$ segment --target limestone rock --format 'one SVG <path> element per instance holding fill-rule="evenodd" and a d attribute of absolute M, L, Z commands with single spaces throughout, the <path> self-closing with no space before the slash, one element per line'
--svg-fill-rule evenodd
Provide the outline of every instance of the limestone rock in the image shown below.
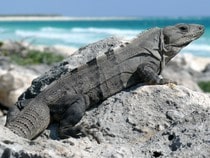
<path fill-rule="evenodd" d="M 172 80 L 177 82 L 180 85 L 184 85 L 186 87 L 192 89 L 190 90 L 200 91 L 200 92 L 202 91 L 198 85 L 197 83 L 197 79 L 201 74 L 201 73 L 189 68 L 187 68 L 183 65 L 181 65 L 181 63 L 173 61 L 171 61 L 164 69 L 162 75 L 163 77 L 168 78 Z"/>
<path fill-rule="evenodd" d="M 209 138 L 209 133 L 210 125 L 209 127 L 210 115 L 210 111 L 200 110 L 199 111 L 195 111 L 191 113 L 191 114 L 187 116 L 181 121 L 174 124 L 169 128 L 165 130 L 160 132 L 154 137 L 150 140 L 141 148 L 142 156 L 143 157 L 158 157 L 165 158 L 172 157 L 170 158 L 177 157 L 190 157 L 194 158 L 205 157 L 210 157 L 210 150 L 209 145 L 210 147 Z"/>
<path fill-rule="evenodd" d="M 23 41 L 18 41 L 6 40 L 8 41 L 4 41 L 2 47 L 1 45 L 0 51 L 8 51 L 6 52 L 10 54 L 15 53 L 23 53 L 21 52 L 25 50 L 29 47 L 29 43 L 27 43 Z"/>
<path fill-rule="evenodd" d="M 196 158 L 200 156 L 209 157 L 210 116 L 210 96 L 206 94 L 190 90 L 182 86 L 167 85 L 161 86 L 145 86 L 139 85 L 127 91 L 123 91 L 109 98 L 97 107 L 88 111 L 79 124 L 83 124 L 87 128 L 93 132 L 89 137 L 82 137 L 77 139 L 73 138 L 58 140 L 53 140 L 48 136 L 48 132 L 54 132 L 46 130 L 41 136 L 34 140 L 30 141 L 17 136 L 12 133 L 6 128 L 1 126 L 0 131 L 0 155 L 7 157 L 29 157 L 33 158 L 38 157 L 48 158 L 53 157 L 68 157 L 103 158 L 114 157 L 118 158 L 127 157 L 141 158 L 162 157 L 189 157 Z M 99 140 L 102 143 L 98 144 Z"/>
<path fill-rule="evenodd" d="M 198 78 L 197 76 L 197 81 L 201 81 L 208 82 L 210 81 L 210 62 L 209 65 L 208 63 L 202 72 L 199 76 Z"/>
<path fill-rule="evenodd" d="M 180 64 L 183 68 L 187 69 L 191 69 L 195 71 L 198 71 L 199 72 L 204 70 L 206 66 L 206 65 L 210 63 L 210 58 L 195 56 L 191 54 L 179 54 L 174 58 L 173 57 L 172 61 L 178 63 L 179 66 Z"/>
<path fill-rule="evenodd" d="M 29 85 L 30 85 L 32 80 L 38 76 L 39 74 L 34 72 L 29 69 L 25 68 L 15 65 L 11 64 L 7 58 L 1 57 L 0 60 L 0 103 L 8 107 L 12 106 L 17 100 L 20 94 L 24 92 Z"/>
<path fill-rule="evenodd" d="M 121 143 L 125 141 L 138 142 L 144 142 L 148 140 L 158 132 L 169 127 L 173 124 L 180 121 L 185 117 L 189 115 L 195 111 L 202 111 L 202 109 L 208 109 L 210 105 L 209 101 L 210 97 L 204 94 L 192 91 L 184 87 L 180 86 L 168 85 L 163 86 L 143 86 L 133 90 L 129 91 L 124 91 L 110 98 L 103 102 L 99 107 L 92 110 L 87 116 L 82 119 L 102 127 L 101 131 L 104 139 L 112 142 Z M 145 136 L 149 137 L 145 141 Z"/>
<path fill-rule="evenodd" d="M 198 87 L 197 83 L 201 81 L 208 82 L 210 81 L 210 58 L 205 58 L 194 56 L 190 54 L 178 54 L 167 66 L 164 70 L 163 75 L 167 76 L 165 77 L 170 77 L 175 79 L 178 83 L 187 87 L 193 90 L 200 91 L 202 90 Z"/>

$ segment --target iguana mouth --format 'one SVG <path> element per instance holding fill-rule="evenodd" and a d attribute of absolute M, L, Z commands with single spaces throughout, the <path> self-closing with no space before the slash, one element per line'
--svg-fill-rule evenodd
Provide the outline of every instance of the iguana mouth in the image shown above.
<path fill-rule="evenodd" d="M 187 42 L 180 44 L 182 43 L 179 44 L 174 43 L 176 44 L 171 44 L 167 46 L 180 47 L 184 47 L 191 43 L 191 41 L 188 42 Z"/>
<path fill-rule="evenodd" d="M 192 36 L 186 36 L 189 38 L 194 38 L 194 40 L 199 38 L 204 32 L 204 30 L 200 31 L 196 33 L 191 35 Z"/>
<path fill-rule="evenodd" d="M 186 36 L 185 35 L 182 39 L 186 38 L 186 42 L 178 43 L 175 42 L 174 44 L 169 44 L 170 46 L 177 47 L 184 47 L 191 43 L 192 41 L 198 39 L 204 32 L 205 31 L 200 31 L 196 33 L 191 35 Z"/>
<path fill-rule="evenodd" d="M 189 42 L 185 43 L 179 46 L 184 47 L 191 43 L 192 42 Z"/>

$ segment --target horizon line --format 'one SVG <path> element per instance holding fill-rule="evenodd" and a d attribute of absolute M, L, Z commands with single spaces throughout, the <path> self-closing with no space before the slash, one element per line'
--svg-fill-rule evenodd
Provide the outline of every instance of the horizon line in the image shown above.
<path fill-rule="evenodd" d="M 0 13 L 0 21 L 47 21 L 51 20 L 58 21 L 56 20 L 67 21 L 85 20 L 89 21 L 87 20 L 138 20 L 151 19 L 155 19 L 155 18 L 159 19 L 163 18 L 170 19 L 174 19 L 181 18 L 185 19 L 194 18 L 210 18 L 210 16 L 83 16 L 85 17 L 77 16 L 67 16 L 56 14 L 26 14 L 8 15 L 1 15 Z"/>

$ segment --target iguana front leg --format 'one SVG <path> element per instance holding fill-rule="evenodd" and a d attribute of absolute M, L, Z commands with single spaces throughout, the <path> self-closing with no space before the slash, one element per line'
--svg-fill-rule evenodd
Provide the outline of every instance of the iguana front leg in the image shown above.
<path fill-rule="evenodd" d="M 139 65 L 137 69 L 137 72 L 140 77 L 142 81 L 150 84 L 154 84 L 161 85 L 171 83 L 177 84 L 176 82 L 169 79 L 163 78 L 161 78 L 158 74 L 157 65 L 151 62 L 152 63 L 144 63 Z"/>

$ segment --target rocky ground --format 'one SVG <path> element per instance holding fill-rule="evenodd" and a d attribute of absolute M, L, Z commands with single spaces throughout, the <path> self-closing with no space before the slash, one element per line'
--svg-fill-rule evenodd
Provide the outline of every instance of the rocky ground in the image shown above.
<path fill-rule="evenodd" d="M 56 133 L 56 125 L 51 125 L 41 136 L 34 140 L 30 141 L 16 136 L 3 126 L 5 121 L 6 107 L 0 114 L 1 123 L 0 134 L 0 154 L 2 158 L 13 157 L 30 157 L 34 158 L 41 157 L 51 158 L 58 157 L 76 157 L 95 158 L 102 157 L 106 158 L 110 157 L 117 158 L 125 157 L 144 158 L 158 157 L 163 158 L 174 157 L 191 157 L 195 158 L 204 157 L 210 157 L 210 95 L 202 92 L 197 83 L 199 81 L 209 81 L 209 70 L 208 61 L 197 62 L 198 58 L 190 56 L 179 56 L 172 61 L 162 75 L 177 81 L 179 85 L 172 84 L 159 86 L 138 85 L 128 90 L 119 93 L 109 98 L 97 107 L 88 111 L 79 124 L 81 124 L 91 131 L 88 137 L 82 137 L 78 139 L 72 138 L 59 140 Z M 1 58 L 0 63 L 0 89 L 1 102 L 5 106 L 10 106 L 16 101 L 18 96 L 23 92 L 19 99 L 26 99 L 35 96 L 49 84 L 71 69 L 82 64 L 110 48 L 115 48 L 125 43 L 120 38 L 110 38 L 80 49 L 68 58 L 53 67 L 46 73 L 38 71 L 40 68 L 32 69 L 28 67 L 23 68 L 9 63 L 5 58 Z M 14 99 L 4 99 L 8 96 L 13 96 L 14 89 L 18 92 L 17 83 L 22 83 L 21 89 Z M 32 82 L 32 86 L 25 90 L 31 83 L 25 79 L 31 80 L 36 76 L 41 76 Z M 30 79 L 27 75 L 30 74 L 29 69 L 33 75 Z M 17 73 L 11 72 L 17 70 Z M 19 75 L 19 78 L 15 78 Z"/>

